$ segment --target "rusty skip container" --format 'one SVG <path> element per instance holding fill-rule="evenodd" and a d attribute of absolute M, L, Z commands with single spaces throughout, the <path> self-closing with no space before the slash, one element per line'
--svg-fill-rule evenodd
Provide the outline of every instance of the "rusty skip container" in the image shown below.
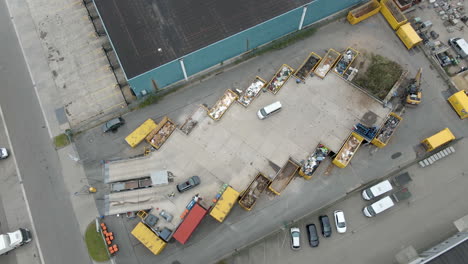
<path fill-rule="evenodd" d="M 277 195 L 281 195 L 279 194 L 284 190 L 294 177 L 296 172 L 299 168 L 300 166 L 295 162 L 290 159 L 286 162 L 286 163 L 278 172 L 276 176 L 269 186 L 270 191 L 271 191 Z"/>
<path fill-rule="evenodd" d="M 254 179 L 249 185 L 245 191 L 243 191 L 238 202 L 241 207 L 246 210 L 249 211 L 252 209 L 256 202 L 259 196 L 268 186 L 271 182 L 272 181 L 261 173 L 258 173 L 256 177 Z"/>
<path fill-rule="evenodd" d="M 381 6 L 377 0 L 373 0 L 356 8 L 352 10 L 348 13 L 347 18 L 348 22 L 353 25 L 358 23 L 376 14 L 380 11 L 381 7 Z"/>

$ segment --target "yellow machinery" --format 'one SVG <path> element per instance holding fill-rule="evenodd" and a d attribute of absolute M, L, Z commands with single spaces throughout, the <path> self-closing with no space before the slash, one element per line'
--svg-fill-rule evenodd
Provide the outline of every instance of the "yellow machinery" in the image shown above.
<path fill-rule="evenodd" d="M 417 105 L 421 103 L 422 96 L 421 87 L 421 82 L 422 68 L 420 68 L 417 73 L 415 77 L 412 81 L 410 85 L 408 87 L 407 92 L 406 103 L 409 104 L 413 105 Z"/>
<path fill-rule="evenodd" d="M 148 227 L 143 223 L 139 222 L 136 227 L 132 230 L 131 234 L 136 238 L 147 248 L 155 255 L 157 255 L 163 251 L 167 244 Z"/>
<path fill-rule="evenodd" d="M 447 98 L 449 102 L 462 120 L 468 117 L 468 91 L 462 90 Z"/>
<path fill-rule="evenodd" d="M 427 152 L 429 152 L 451 141 L 455 139 L 455 137 L 449 129 L 450 128 L 445 128 L 439 132 L 434 135 L 427 138 L 420 142 L 422 143 L 422 144 L 425 148 Z"/>

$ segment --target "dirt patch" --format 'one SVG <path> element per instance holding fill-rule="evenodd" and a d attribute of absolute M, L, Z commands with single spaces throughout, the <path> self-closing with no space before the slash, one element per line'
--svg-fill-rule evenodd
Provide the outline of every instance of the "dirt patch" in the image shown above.
<path fill-rule="evenodd" d="M 383 100 L 401 75 L 403 71 L 402 67 L 395 62 L 383 56 L 371 53 L 367 53 L 363 52 L 361 56 L 357 56 L 358 61 L 354 64 L 359 66 L 359 71 L 356 77 L 353 81 L 353 83 L 359 86 L 380 99 Z"/>

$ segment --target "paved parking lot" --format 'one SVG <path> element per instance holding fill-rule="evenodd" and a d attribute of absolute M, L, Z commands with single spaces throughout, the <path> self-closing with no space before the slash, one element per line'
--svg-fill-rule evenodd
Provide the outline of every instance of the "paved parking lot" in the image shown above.
<path fill-rule="evenodd" d="M 415 165 L 407 169 L 413 180 L 407 186 L 413 196 L 408 200 L 398 203 L 392 208 L 372 218 L 365 217 L 362 212 L 362 208 L 370 203 L 362 199 L 360 192 L 355 192 L 344 200 L 304 218 L 284 228 L 279 232 L 236 254 L 224 262 L 229 264 L 296 263 L 304 263 L 308 261 L 319 263 L 348 263 L 352 264 L 391 263 L 396 263 L 394 257 L 399 251 L 408 246 L 413 246 L 418 251 L 423 250 L 457 232 L 452 222 L 468 214 L 468 205 L 464 199 L 468 182 L 468 166 L 464 160 L 464 156 L 468 151 L 468 140 L 463 140 L 453 146 L 459 154 L 439 161 L 431 167 L 421 168 Z M 320 234 L 320 245 L 316 248 L 312 248 L 308 245 L 305 224 L 315 223 L 320 233 L 318 216 L 322 214 L 328 215 L 333 222 L 333 210 L 343 210 L 347 221 L 347 232 L 343 234 L 337 234 L 335 225 L 332 221 L 333 235 L 329 238 L 325 238 Z M 301 227 L 302 249 L 297 252 L 290 249 L 289 226 Z"/>

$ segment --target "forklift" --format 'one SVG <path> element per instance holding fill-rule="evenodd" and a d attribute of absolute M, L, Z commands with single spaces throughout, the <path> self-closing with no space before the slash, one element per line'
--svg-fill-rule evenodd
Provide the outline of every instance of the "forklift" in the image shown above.
<path fill-rule="evenodd" d="M 420 68 L 417 73 L 414 79 L 412 79 L 407 89 L 406 103 L 412 105 L 417 105 L 421 103 L 422 94 L 421 89 L 421 82 L 422 68 Z"/>

